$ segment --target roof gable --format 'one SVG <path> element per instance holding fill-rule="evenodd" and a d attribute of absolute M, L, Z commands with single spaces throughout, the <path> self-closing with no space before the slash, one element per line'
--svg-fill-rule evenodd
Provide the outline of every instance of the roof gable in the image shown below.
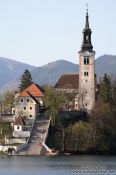
<path fill-rule="evenodd" d="M 74 89 L 78 90 L 79 84 L 79 74 L 66 74 L 62 75 L 58 81 L 55 86 L 55 88 L 64 89 Z"/>
<path fill-rule="evenodd" d="M 19 93 L 19 96 L 23 97 L 30 96 L 29 94 L 30 94 L 35 97 L 43 97 L 44 96 L 42 92 L 39 87 L 40 86 L 38 86 L 34 83 L 31 84 L 31 85 L 24 90 Z"/>

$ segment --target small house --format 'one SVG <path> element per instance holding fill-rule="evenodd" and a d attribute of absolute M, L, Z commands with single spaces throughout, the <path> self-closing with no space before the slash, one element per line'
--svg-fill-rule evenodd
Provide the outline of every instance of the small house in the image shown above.
<path fill-rule="evenodd" d="M 39 113 L 39 111 L 41 107 L 42 105 L 43 107 L 43 99 L 44 95 L 43 93 L 43 89 L 36 84 L 34 83 L 31 84 L 31 85 L 24 90 L 19 93 L 16 94 L 16 96 L 13 110 L 13 114 L 17 115 L 15 116 L 20 116 L 30 119 L 35 120 L 35 119 Z"/>

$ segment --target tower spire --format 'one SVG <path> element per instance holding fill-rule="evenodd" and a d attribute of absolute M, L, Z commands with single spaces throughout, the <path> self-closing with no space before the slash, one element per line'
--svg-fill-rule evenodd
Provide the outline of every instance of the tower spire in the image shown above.
<path fill-rule="evenodd" d="M 89 29 L 89 21 L 88 8 L 88 4 L 86 4 L 86 20 L 85 25 L 85 29 Z"/>
<path fill-rule="evenodd" d="M 83 40 L 81 48 L 81 53 L 83 51 L 87 51 L 92 52 L 93 51 L 93 47 L 91 41 L 91 34 L 92 32 L 89 26 L 89 21 L 88 8 L 88 4 L 86 4 L 86 16 L 85 20 L 86 18 L 85 22 L 85 26 L 83 30 Z"/>

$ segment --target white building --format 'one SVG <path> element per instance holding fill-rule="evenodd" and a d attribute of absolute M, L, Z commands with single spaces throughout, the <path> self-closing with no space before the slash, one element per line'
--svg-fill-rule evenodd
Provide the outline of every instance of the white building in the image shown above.
<path fill-rule="evenodd" d="M 39 113 L 40 107 L 41 106 L 43 105 L 43 96 L 44 96 L 42 91 L 40 87 L 34 83 L 33 82 L 30 86 L 21 92 L 16 94 L 15 102 L 14 104 L 14 108 L 12 109 L 12 113 L 16 115 L 17 116 L 21 116 L 26 118 L 35 120 L 35 119 Z"/>
<path fill-rule="evenodd" d="M 31 85 L 24 90 L 19 93 L 17 93 L 15 97 L 14 108 L 12 109 L 12 113 L 15 114 L 15 121 L 14 121 L 12 126 L 13 128 L 13 133 L 11 138 L 9 139 L 7 139 L 7 143 L 13 144 L 14 143 L 26 143 L 28 139 L 30 136 L 31 131 L 35 120 L 38 115 L 39 115 L 40 107 L 43 106 L 43 95 L 44 97 L 43 90 L 37 84 L 33 83 Z"/>

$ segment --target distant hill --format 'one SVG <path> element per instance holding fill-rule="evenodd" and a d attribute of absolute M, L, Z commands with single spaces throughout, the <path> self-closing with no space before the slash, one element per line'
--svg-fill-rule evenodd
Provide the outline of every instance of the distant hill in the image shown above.
<path fill-rule="evenodd" d="M 42 84 L 50 84 L 54 85 L 62 74 L 71 73 L 78 73 L 79 71 L 79 65 L 72 63 L 68 61 L 63 60 L 59 60 L 52 62 L 40 67 L 36 67 L 9 59 L 3 58 L 0 57 L 0 93 L 2 93 L 7 90 L 9 89 L 13 89 L 17 88 L 19 83 L 20 77 L 26 68 L 30 71 L 34 82 L 35 82 L 41 85 Z M 116 56 L 110 55 L 103 55 L 96 59 L 95 70 L 97 77 L 102 76 L 106 73 L 108 74 L 115 75 L 116 77 Z"/>
<path fill-rule="evenodd" d="M 78 72 L 78 68 L 80 68 L 75 64 L 68 61 L 62 60 L 57 60 L 59 61 L 52 62 L 47 64 L 47 65 L 40 67 L 37 68 L 32 71 L 31 74 L 33 78 L 33 79 L 36 83 L 43 84 L 50 84 L 54 85 L 62 74 L 71 73 L 76 73 Z"/>
<path fill-rule="evenodd" d="M 10 59 L 2 57 L 0 57 L 0 88 L 4 85 L 10 81 L 11 81 L 17 78 L 21 78 L 20 77 L 26 68 L 30 70 L 31 71 L 36 67 L 23 63 Z"/>
<path fill-rule="evenodd" d="M 106 73 L 110 75 L 115 75 L 116 77 L 116 56 L 114 55 L 104 55 L 102 56 L 101 56 L 96 59 L 95 70 L 97 74 L 98 78 L 99 76 L 103 76 L 105 72 Z"/>
<path fill-rule="evenodd" d="M 79 71 L 79 65 L 72 63 L 68 61 L 62 60 L 57 60 L 57 61 L 49 63 L 47 65 L 40 67 L 39 67 L 35 69 L 31 72 L 33 79 L 35 82 L 40 84 L 44 83 L 48 84 L 52 84 L 54 85 L 62 74 L 71 73 L 78 73 Z M 116 56 L 110 55 L 105 55 L 101 56 L 96 59 L 95 68 L 95 73 L 96 73 L 98 78 L 106 73 L 110 75 L 116 75 Z"/>
<path fill-rule="evenodd" d="M 10 81 L 9 81 L 3 85 L 0 89 L 0 95 L 3 94 L 5 94 L 3 93 L 9 90 L 13 90 L 17 91 L 19 86 L 20 80 L 19 79 L 15 79 Z"/>

